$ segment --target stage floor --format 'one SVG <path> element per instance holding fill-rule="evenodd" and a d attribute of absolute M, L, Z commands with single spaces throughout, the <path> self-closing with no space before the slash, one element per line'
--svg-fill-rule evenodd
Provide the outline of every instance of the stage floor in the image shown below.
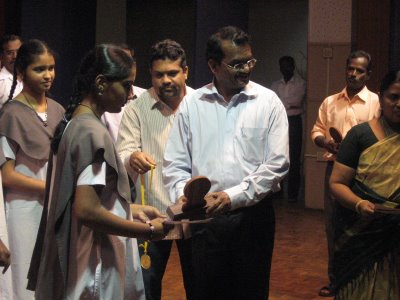
<path fill-rule="evenodd" d="M 324 228 L 323 212 L 318 210 L 304 209 L 302 203 L 295 204 L 287 203 L 285 200 L 275 199 L 274 204 L 276 215 L 276 233 L 270 283 L 270 300 L 302 300 L 325 299 L 333 299 L 319 297 L 318 292 L 321 287 L 327 284 L 327 249 Z M 185 298 L 179 261 L 176 248 L 174 246 L 171 255 L 163 282 L 163 292 L 162 299 L 167 300 L 184 300 Z"/>

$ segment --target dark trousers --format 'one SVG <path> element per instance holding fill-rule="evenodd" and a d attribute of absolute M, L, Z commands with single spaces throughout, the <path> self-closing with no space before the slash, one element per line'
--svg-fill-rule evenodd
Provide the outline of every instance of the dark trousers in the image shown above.
<path fill-rule="evenodd" d="M 148 254 L 151 258 L 151 267 L 147 270 L 142 268 L 146 299 L 149 300 L 157 300 L 161 299 L 162 281 L 170 254 L 173 241 L 169 240 L 162 241 L 150 242 L 147 250 Z M 191 254 L 192 256 L 192 242 L 190 238 L 186 240 L 177 240 L 176 242 L 179 254 L 186 296 L 187 300 L 195 299 L 193 295 L 193 269 L 191 265 L 192 261 Z M 143 254 L 143 248 L 139 247 L 140 256 Z M 141 244 L 145 241 L 139 239 L 137 243 Z"/>
<path fill-rule="evenodd" d="M 290 167 L 288 177 L 288 199 L 297 199 L 300 187 L 301 179 L 300 170 L 301 172 L 301 162 L 302 140 L 303 129 L 302 126 L 302 118 L 300 114 L 295 116 L 288 116 L 289 130 L 289 147 Z"/>
<path fill-rule="evenodd" d="M 255 206 L 238 210 L 226 215 L 214 218 L 211 222 L 201 228 L 193 229 L 194 234 L 192 238 L 195 287 L 195 295 L 197 300 L 208 300 L 241 299 L 264 300 L 268 298 L 270 269 L 274 242 L 275 222 L 274 211 L 269 199 L 265 199 Z"/>
<path fill-rule="evenodd" d="M 335 279 L 333 273 L 334 247 L 335 233 L 335 223 L 337 216 L 337 204 L 333 196 L 330 191 L 329 186 L 329 180 L 331 176 L 333 168 L 333 162 L 331 161 L 327 164 L 325 176 L 324 191 L 324 210 L 325 220 L 326 234 L 328 250 L 328 275 L 331 285 L 335 285 Z"/>

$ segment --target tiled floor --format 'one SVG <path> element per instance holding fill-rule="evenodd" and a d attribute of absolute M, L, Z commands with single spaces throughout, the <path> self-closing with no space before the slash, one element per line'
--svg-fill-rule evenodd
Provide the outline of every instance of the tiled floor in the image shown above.
<path fill-rule="evenodd" d="M 330 299 L 332 298 L 322 298 L 317 295 L 319 288 L 327 283 L 326 268 L 327 254 L 324 227 L 323 213 L 319 211 L 302 208 L 302 204 L 288 204 L 283 200 L 275 200 L 276 220 L 276 235 L 270 283 L 270 300 L 299 300 Z M 176 248 L 174 248 L 169 261 L 163 283 L 163 300 L 185 300 L 179 261 Z"/>

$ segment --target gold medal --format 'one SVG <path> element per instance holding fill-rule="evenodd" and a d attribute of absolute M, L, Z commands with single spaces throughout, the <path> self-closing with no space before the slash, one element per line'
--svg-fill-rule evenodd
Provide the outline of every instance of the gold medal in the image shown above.
<path fill-rule="evenodd" d="M 147 270 L 148 269 L 151 267 L 151 259 L 149 255 L 145 254 L 143 254 L 140 259 L 142 268 Z"/>

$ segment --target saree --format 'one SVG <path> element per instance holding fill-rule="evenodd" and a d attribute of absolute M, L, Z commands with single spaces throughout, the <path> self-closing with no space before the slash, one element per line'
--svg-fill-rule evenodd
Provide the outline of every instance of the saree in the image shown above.
<path fill-rule="evenodd" d="M 355 212 L 340 206 L 338 216 L 338 223 L 335 244 L 334 267 L 333 271 L 337 279 L 335 300 L 347 299 L 400 299 L 400 214 L 389 214 L 377 212 L 369 216 L 361 216 Z M 388 208 L 396 208 L 400 203 L 400 144 L 400 134 L 394 133 L 370 146 L 361 153 L 352 187 L 352 191 L 361 198 Z"/>

